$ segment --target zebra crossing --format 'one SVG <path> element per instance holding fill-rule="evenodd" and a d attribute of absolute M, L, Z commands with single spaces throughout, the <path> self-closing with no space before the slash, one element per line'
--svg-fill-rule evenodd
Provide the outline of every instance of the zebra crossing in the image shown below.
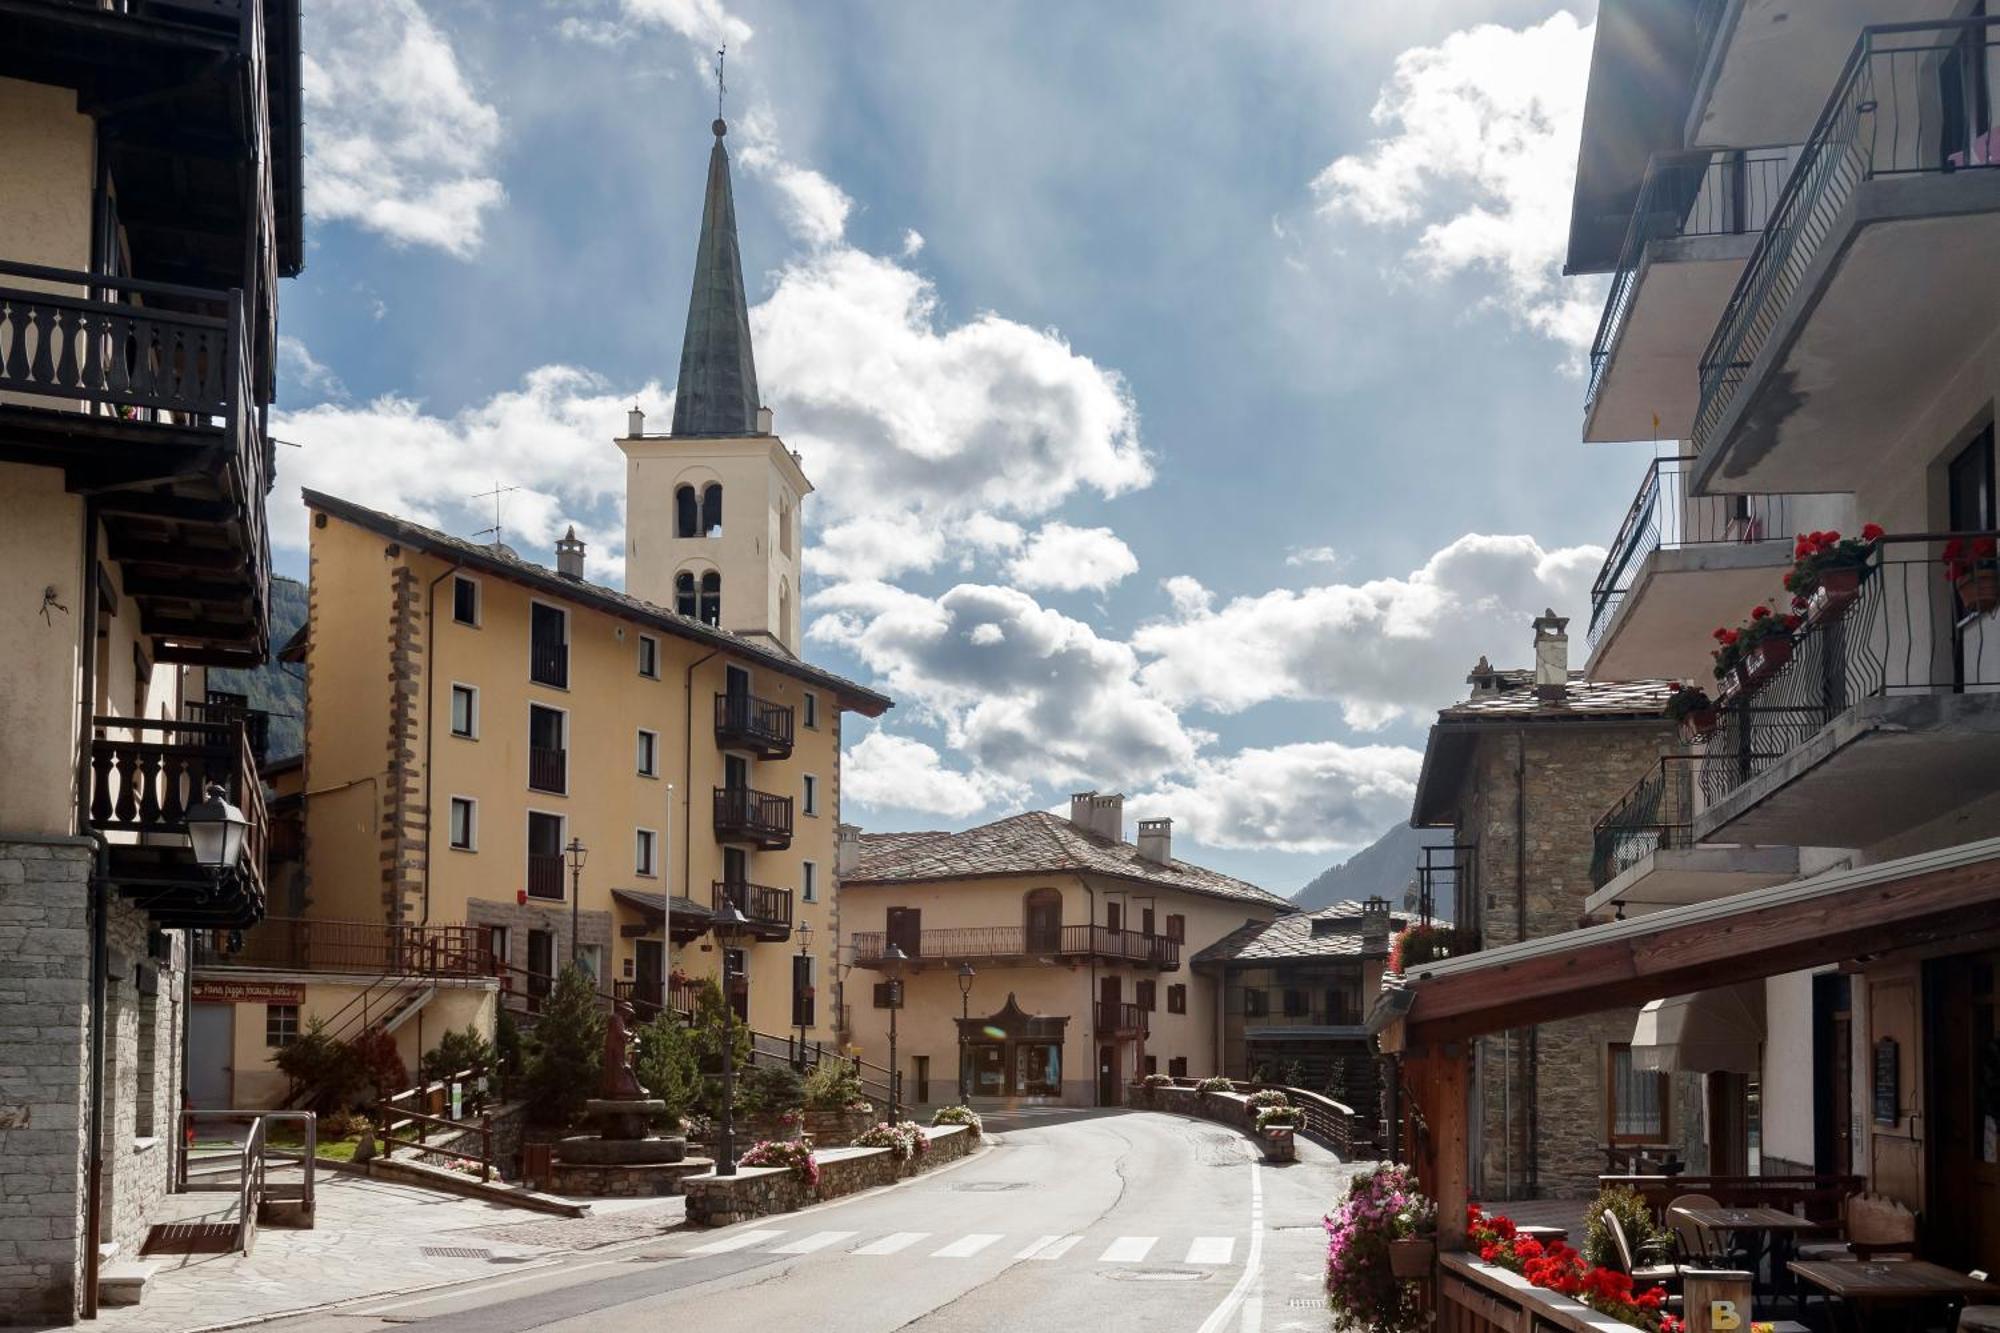
<path fill-rule="evenodd" d="M 1073 1253 L 1098 1264 L 1175 1264 L 1194 1267 L 1227 1267 L 1236 1261 L 1237 1236 L 1196 1236 L 1183 1239 L 1144 1235 L 1102 1237 L 1087 1246 L 1081 1233 L 1055 1233 L 1029 1237 L 1010 1237 L 1001 1233 L 940 1233 L 905 1231 L 874 1236 L 851 1230 L 796 1232 L 772 1228 L 752 1228 L 676 1251 L 687 1258 L 746 1252 L 785 1256 L 837 1253 L 861 1259 L 903 1255 L 946 1261 L 1006 1255 L 1009 1262 L 1055 1262 Z"/>

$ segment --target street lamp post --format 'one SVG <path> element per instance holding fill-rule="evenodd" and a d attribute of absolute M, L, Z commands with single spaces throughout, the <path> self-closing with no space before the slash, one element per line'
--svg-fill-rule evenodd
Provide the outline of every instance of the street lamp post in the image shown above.
<path fill-rule="evenodd" d="M 803 1072 L 806 1062 L 805 1053 L 807 1037 L 807 1001 L 811 983 L 810 962 L 806 966 L 798 969 L 795 975 L 794 1020 L 798 1028 L 798 1045 L 793 1067 Z M 800 959 L 809 959 L 813 930 L 810 922 L 802 922 L 797 929 Z"/>
<path fill-rule="evenodd" d="M 968 1062 L 967 1028 L 969 1024 L 969 993 L 976 973 L 969 962 L 962 962 L 957 974 L 962 1000 L 962 1013 L 959 1034 L 959 1101 L 961 1105 L 969 1105 L 970 1095 L 970 1074 Z"/>
<path fill-rule="evenodd" d="M 565 849 L 571 866 L 572 934 L 570 954 L 570 966 L 577 967 L 580 957 L 580 878 L 589 850 L 574 835 Z"/>
<path fill-rule="evenodd" d="M 888 1081 L 890 1094 L 889 1123 L 893 1125 L 899 1122 L 899 1101 L 900 1083 L 897 1059 L 898 1017 L 903 995 L 902 974 L 908 955 L 896 944 L 891 942 L 883 954 L 882 969 L 888 978 L 890 1015 Z"/>
<path fill-rule="evenodd" d="M 722 985 L 724 1004 L 724 1038 L 722 1046 L 722 1103 L 715 1172 L 716 1176 L 732 1176 L 736 1174 L 733 1095 L 734 1073 L 734 1007 L 731 992 L 731 945 L 748 931 L 749 922 L 732 900 L 725 896 L 713 915 L 712 929 L 722 953 Z"/>

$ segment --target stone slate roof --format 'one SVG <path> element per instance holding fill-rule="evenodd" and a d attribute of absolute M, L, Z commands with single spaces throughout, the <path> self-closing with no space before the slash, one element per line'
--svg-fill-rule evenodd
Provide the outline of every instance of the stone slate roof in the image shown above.
<path fill-rule="evenodd" d="M 748 436 L 756 433 L 760 402 L 749 327 L 727 154 L 722 140 L 727 126 L 718 118 L 714 123 L 715 142 L 712 148 L 672 422 L 673 436 Z"/>
<path fill-rule="evenodd" d="M 1532 670 L 1496 670 L 1492 674 L 1499 688 L 1496 693 L 1470 698 L 1439 711 L 1440 721 L 1518 720 L 1526 717 L 1539 721 L 1575 717 L 1603 718 L 1610 717 L 1652 718 L 1661 715 L 1676 683 L 1670 680 L 1602 681 L 1585 680 L 1581 671 L 1571 671 L 1564 697 L 1560 701 L 1542 700 L 1535 691 Z"/>
<path fill-rule="evenodd" d="M 888 697 L 848 679 L 804 663 L 773 640 L 747 637 L 717 628 L 613 588 L 570 577 L 524 559 L 509 548 L 480 543 L 443 532 L 324 493 L 308 489 L 301 492 L 306 505 L 465 566 L 468 570 L 504 578 L 555 597 L 735 654 L 833 693 L 842 706 L 876 718 L 894 705 Z"/>
<path fill-rule="evenodd" d="M 1143 859 L 1133 843 L 1099 837 L 1048 811 L 1032 811 L 959 832 L 862 834 L 859 862 L 855 872 L 841 876 L 842 886 L 1022 874 L 1083 872 L 1263 907 L 1289 908 L 1290 901 L 1247 882 L 1177 859 L 1163 865 Z"/>
<path fill-rule="evenodd" d="M 1291 913 L 1266 923 L 1248 923 L 1194 954 L 1191 963 L 1308 961 L 1331 958 L 1387 957 L 1387 946 L 1372 952 L 1365 950 L 1361 930 L 1362 903 L 1347 900 L 1316 911 Z M 1324 934 L 1314 935 L 1314 921 L 1336 921 L 1339 928 Z M 1391 914 L 1390 931 L 1400 930 L 1405 923 L 1403 916 Z"/>

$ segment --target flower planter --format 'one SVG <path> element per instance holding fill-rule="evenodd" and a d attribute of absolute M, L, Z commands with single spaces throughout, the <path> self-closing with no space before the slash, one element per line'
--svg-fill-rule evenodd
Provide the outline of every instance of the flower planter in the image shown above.
<path fill-rule="evenodd" d="M 872 1126 L 880 1118 L 874 1110 L 818 1110 L 809 1108 L 804 1113 L 803 1133 L 819 1147 L 837 1147 L 850 1145 L 854 1137 Z"/>
<path fill-rule="evenodd" d="M 1274 1127 L 1260 1131 L 1263 1153 L 1266 1160 L 1277 1162 L 1290 1162 L 1296 1160 L 1296 1144 L 1293 1130 L 1289 1128 L 1279 1128 Z"/>
<path fill-rule="evenodd" d="M 1431 1277 L 1436 1257 L 1436 1243 L 1433 1237 L 1412 1237 L 1388 1241 L 1388 1249 L 1392 1274 L 1399 1279 L 1418 1279 Z"/>
<path fill-rule="evenodd" d="M 1718 709 L 1734 700 L 1744 693 L 1741 668 L 1734 665 L 1719 678 L 1716 699 Z"/>
<path fill-rule="evenodd" d="M 1808 599 L 1807 616 L 1812 623 L 1828 622 L 1842 617 L 1857 596 L 1863 569 L 1857 566 L 1842 566 L 1825 570 L 1818 576 L 1815 588 Z"/>
<path fill-rule="evenodd" d="M 1743 693 L 1755 692 L 1779 673 L 1791 660 L 1794 648 L 1792 639 L 1773 636 L 1764 640 L 1746 654 L 1741 668 L 1743 679 Z"/>
<path fill-rule="evenodd" d="M 742 1128 L 738 1130 L 739 1137 L 746 1137 L 750 1141 L 788 1141 L 800 1138 L 802 1131 L 801 1123 L 796 1119 L 788 1121 L 783 1116 L 758 1113 L 743 1117 Z"/>
<path fill-rule="evenodd" d="M 1690 742 L 1701 740 L 1714 732 L 1718 725 L 1718 713 L 1714 707 L 1692 710 L 1682 718 L 1680 723 L 1681 733 L 1684 739 Z"/>
<path fill-rule="evenodd" d="M 2000 608 L 2000 569 L 1981 567 L 1955 577 L 1954 584 L 1960 601 L 1967 611 L 1978 614 L 1989 614 Z"/>

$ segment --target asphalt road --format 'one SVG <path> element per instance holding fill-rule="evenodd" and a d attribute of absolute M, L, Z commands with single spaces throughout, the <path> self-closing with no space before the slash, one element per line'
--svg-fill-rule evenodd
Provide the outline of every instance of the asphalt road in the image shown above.
<path fill-rule="evenodd" d="M 435 1333 L 636 1333 L 690 1327 L 713 1333 L 838 1330 L 842 1333 L 1109 1330 L 1137 1327 L 1217 1333 L 1330 1328 L 1317 1285 L 1323 1246 L 1318 1220 L 1344 1185 L 1344 1169 L 1316 1150 L 1298 1164 L 1259 1164 L 1246 1137 L 1212 1124 L 1147 1112 L 1039 1113 L 987 1124 L 990 1146 L 979 1154 L 893 1187 L 730 1228 L 686 1231 L 613 1254 L 583 1255 L 558 1266 L 269 1325 L 286 1333 L 362 1333 L 393 1328 Z"/>

